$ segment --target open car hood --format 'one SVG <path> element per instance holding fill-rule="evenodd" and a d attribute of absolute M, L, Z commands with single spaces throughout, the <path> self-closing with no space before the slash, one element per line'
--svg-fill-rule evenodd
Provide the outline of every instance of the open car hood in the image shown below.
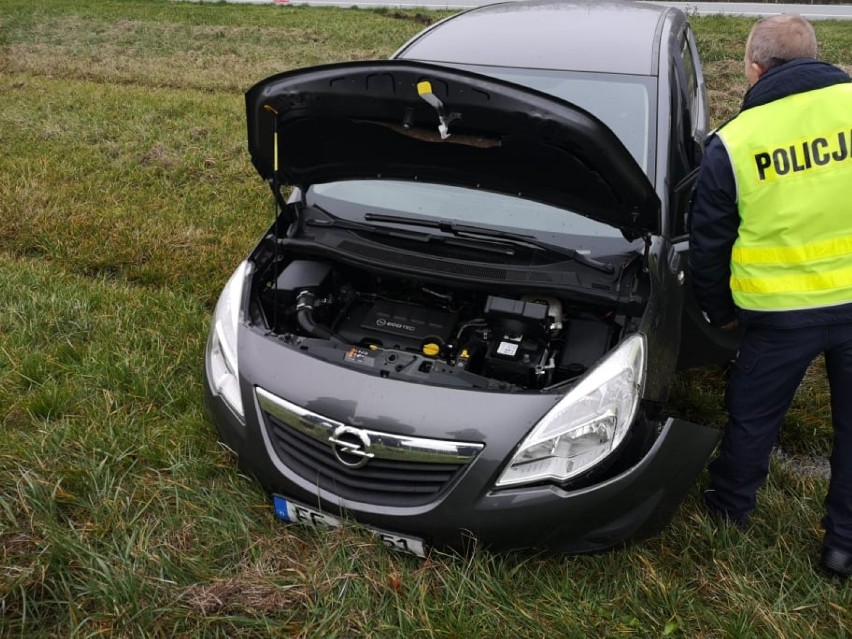
<path fill-rule="evenodd" d="M 629 240 L 660 229 L 659 199 L 647 177 L 613 132 L 594 116 L 572 104 L 541 92 L 469 72 L 405 60 L 389 60 L 325 65 L 278 74 L 259 82 L 246 93 L 248 143 L 253 162 L 261 176 L 270 182 L 306 188 L 312 184 L 351 179 L 385 178 L 439 183 L 486 190 L 517 196 L 574 211 L 620 229 Z M 448 138 L 438 129 L 443 122 Z"/>

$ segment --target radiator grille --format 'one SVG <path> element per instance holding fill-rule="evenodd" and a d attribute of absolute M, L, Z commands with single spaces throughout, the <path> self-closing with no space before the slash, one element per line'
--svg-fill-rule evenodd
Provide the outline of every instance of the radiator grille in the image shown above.
<path fill-rule="evenodd" d="M 464 467 L 457 464 L 443 464 L 380 459 L 374 459 L 362 468 L 351 469 L 340 464 L 334 456 L 330 446 L 299 432 L 267 413 L 266 418 L 273 447 L 280 460 L 289 468 L 314 485 L 347 499 L 386 505 L 403 506 L 417 505 L 430 501 L 448 487 Z"/>

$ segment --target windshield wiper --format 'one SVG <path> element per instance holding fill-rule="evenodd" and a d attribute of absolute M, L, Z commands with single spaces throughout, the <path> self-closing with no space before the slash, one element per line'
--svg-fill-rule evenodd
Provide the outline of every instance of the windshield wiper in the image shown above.
<path fill-rule="evenodd" d="M 479 241 L 461 237 L 448 237 L 427 233 L 390 228 L 343 219 L 335 217 L 317 205 L 312 206 L 331 217 L 327 219 L 310 218 L 305 221 L 306 225 L 315 227 L 334 228 L 364 232 L 424 243 L 434 242 L 450 246 L 454 246 L 509 256 L 516 254 L 513 249 L 504 245 Z"/>
<path fill-rule="evenodd" d="M 576 261 L 592 268 L 608 274 L 614 273 L 615 269 L 611 263 L 598 261 L 573 249 L 543 241 L 533 236 L 521 234 L 484 227 L 462 224 L 445 220 L 430 220 L 414 219 L 402 216 L 372 213 L 366 213 L 363 218 L 370 221 L 434 228 L 457 237 L 479 237 L 493 239 L 511 243 L 517 245 L 529 246 L 548 251 Z"/>

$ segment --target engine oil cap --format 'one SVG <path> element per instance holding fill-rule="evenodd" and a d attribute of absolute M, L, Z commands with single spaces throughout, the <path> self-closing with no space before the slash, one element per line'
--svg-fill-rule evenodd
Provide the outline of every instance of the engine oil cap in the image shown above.
<path fill-rule="evenodd" d="M 436 343 L 432 342 L 428 342 L 422 345 L 422 352 L 425 356 L 432 357 L 437 357 L 440 353 L 440 345 Z"/>

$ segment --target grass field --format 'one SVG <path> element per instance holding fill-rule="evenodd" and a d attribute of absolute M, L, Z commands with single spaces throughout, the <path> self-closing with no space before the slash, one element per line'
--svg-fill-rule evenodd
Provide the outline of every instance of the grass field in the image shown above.
<path fill-rule="evenodd" d="M 188 636 L 421 637 L 843 637 L 852 633 L 852 588 L 825 580 L 813 570 L 822 536 L 819 521 L 827 482 L 793 464 L 775 463 L 752 527 L 745 533 L 718 526 L 700 511 L 697 487 L 661 536 L 606 554 L 579 557 L 495 556 L 479 550 L 467 558 L 435 554 L 425 563 L 392 553 L 355 529 L 319 534 L 276 522 L 266 497 L 221 448 L 201 412 L 201 363 L 207 324 L 218 290 L 273 217 L 268 190 L 254 172 L 245 150 L 242 91 L 271 72 L 323 62 L 386 56 L 440 13 L 181 4 L 148 0 L 0 0 L 0 570 L 0 637 Z M 695 19 L 716 123 L 736 111 L 744 87 L 740 59 L 749 21 L 720 17 Z M 794 460 L 831 449 L 825 374 L 817 363 L 802 386 L 782 443 Z M 722 379 L 719 371 L 690 371 L 678 380 L 670 409 L 693 420 L 722 426 Z M 849 23 L 817 23 L 823 58 L 852 70 L 852 28 Z"/>

